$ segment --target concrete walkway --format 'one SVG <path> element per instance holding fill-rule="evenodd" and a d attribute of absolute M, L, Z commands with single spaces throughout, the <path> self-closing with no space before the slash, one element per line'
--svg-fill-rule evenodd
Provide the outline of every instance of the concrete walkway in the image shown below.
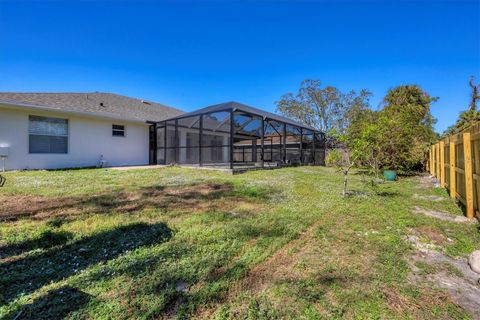
<path fill-rule="evenodd" d="M 165 165 L 144 165 L 140 166 L 130 166 L 112 167 L 106 167 L 106 169 L 110 169 L 124 171 L 129 170 L 148 169 L 154 169 L 168 167 Z"/>
<path fill-rule="evenodd" d="M 144 165 L 142 166 L 130 166 L 110 167 L 106 167 L 106 169 L 118 170 L 121 171 L 133 170 L 152 169 L 156 169 L 160 168 L 171 167 L 171 165 Z M 233 173 L 234 171 L 230 169 L 219 167 L 203 167 L 190 165 L 177 165 L 177 167 L 187 168 L 191 168 L 203 170 L 208 170 L 224 172 L 229 173 Z"/>

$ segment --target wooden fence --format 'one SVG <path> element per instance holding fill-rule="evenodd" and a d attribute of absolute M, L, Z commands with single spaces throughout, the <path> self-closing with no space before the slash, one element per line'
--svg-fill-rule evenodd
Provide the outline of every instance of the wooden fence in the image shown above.
<path fill-rule="evenodd" d="M 440 182 L 441 186 L 447 188 L 450 194 L 451 198 L 458 199 L 465 207 L 467 217 L 472 218 L 476 215 L 480 219 L 479 207 L 480 203 L 480 123 L 479 123 L 455 135 L 445 138 L 434 145 L 432 145 L 429 151 L 429 157 L 428 168 L 431 174 L 437 178 Z"/>

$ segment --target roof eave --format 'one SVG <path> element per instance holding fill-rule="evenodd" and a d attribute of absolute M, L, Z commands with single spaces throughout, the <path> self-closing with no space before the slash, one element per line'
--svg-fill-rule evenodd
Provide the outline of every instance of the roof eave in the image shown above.
<path fill-rule="evenodd" d="M 44 111 L 70 114 L 87 117 L 91 117 L 105 119 L 116 120 L 128 122 L 147 124 L 149 120 L 128 118 L 113 115 L 97 113 L 81 112 L 49 107 L 45 106 L 25 103 L 16 101 L 4 100 L 0 99 L 0 105 L 5 105 L 7 106 L 19 108 L 31 110 L 39 110 Z"/>

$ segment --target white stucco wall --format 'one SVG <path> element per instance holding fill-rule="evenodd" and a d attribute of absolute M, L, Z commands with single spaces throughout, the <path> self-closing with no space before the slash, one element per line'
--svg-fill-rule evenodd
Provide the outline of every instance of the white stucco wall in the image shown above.
<path fill-rule="evenodd" d="M 102 119 L 56 112 L 19 109 L 0 105 L 0 147 L 9 147 L 9 155 L 6 160 L 6 170 L 47 169 L 95 166 L 99 163 L 101 154 L 107 162 L 107 166 L 142 165 L 149 164 L 149 133 L 147 124 L 121 121 L 113 119 Z M 29 115 L 45 116 L 69 119 L 69 141 L 67 154 L 29 154 L 29 148 L 28 121 Z M 126 137 L 112 137 L 112 124 L 126 125 Z M 0 160 L 0 169 L 3 164 Z"/>

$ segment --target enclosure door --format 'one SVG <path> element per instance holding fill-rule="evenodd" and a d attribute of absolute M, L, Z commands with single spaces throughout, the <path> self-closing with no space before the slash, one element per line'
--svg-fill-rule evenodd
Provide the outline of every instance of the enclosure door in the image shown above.
<path fill-rule="evenodd" d="M 149 165 L 153 165 L 157 164 L 157 144 L 156 140 L 157 136 L 156 127 L 155 125 L 150 125 L 149 128 Z"/>
<path fill-rule="evenodd" d="M 258 138 L 245 137 L 241 137 L 237 136 L 234 140 L 233 161 L 235 163 L 254 163 L 261 160 L 259 158 L 261 151 L 256 148 L 260 146 L 257 142 Z"/>

